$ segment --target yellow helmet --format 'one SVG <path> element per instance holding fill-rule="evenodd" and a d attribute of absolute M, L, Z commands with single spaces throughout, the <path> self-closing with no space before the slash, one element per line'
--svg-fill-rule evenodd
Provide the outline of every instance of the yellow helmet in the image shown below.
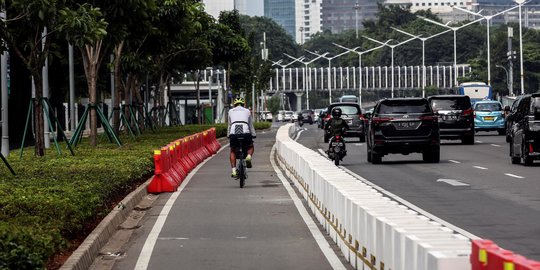
<path fill-rule="evenodd" d="M 233 104 L 233 105 L 237 106 L 235 105 L 244 105 L 245 103 L 245 102 L 244 98 L 240 97 L 238 97 L 234 99 Z"/>

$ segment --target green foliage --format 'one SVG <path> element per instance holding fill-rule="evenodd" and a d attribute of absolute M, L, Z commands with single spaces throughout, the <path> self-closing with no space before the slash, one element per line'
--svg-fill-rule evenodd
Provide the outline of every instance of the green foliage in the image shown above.
<path fill-rule="evenodd" d="M 100 9 L 87 3 L 84 3 L 73 9 L 66 7 L 59 11 L 60 17 L 60 22 L 59 30 L 65 33 L 67 40 L 76 46 L 82 48 L 87 45 L 93 45 L 98 41 L 102 40 L 107 34 L 106 28 L 108 24 L 104 19 Z"/>
<path fill-rule="evenodd" d="M 272 112 L 273 115 L 277 115 L 277 113 L 280 108 L 280 100 L 279 95 L 273 95 L 267 102 L 267 107 L 270 112 Z"/>
<path fill-rule="evenodd" d="M 43 268 L 46 262 L 53 254 L 66 248 L 71 240 L 83 233 L 87 222 L 98 221 L 113 208 L 115 203 L 147 179 L 153 172 L 152 151 L 161 147 L 174 140 L 215 126 L 218 138 L 226 136 L 227 127 L 224 123 L 216 125 L 195 125 L 160 129 L 155 133 L 146 133 L 134 139 L 123 137 L 124 145 L 119 148 L 115 145 L 106 143 L 106 138 L 102 137 L 103 142 L 95 148 L 90 146 L 86 139 L 75 149 L 77 156 L 70 156 L 66 151 L 59 157 L 52 155 L 44 157 L 35 157 L 32 152 L 27 148 L 21 160 L 13 153 L 8 160 L 18 174 L 12 177 L 5 168 L 0 171 L 0 269 L 32 269 Z M 257 123 L 255 128 L 264 129 L 269 127 L 267 123 Z"/>
<path fill-rule="evenodd" d="M 265 122 L 256 122 L 255 121 L 254 126 L 256 130 L 269 129 L 273 123 L 269 122 L 263 121 Z"/>

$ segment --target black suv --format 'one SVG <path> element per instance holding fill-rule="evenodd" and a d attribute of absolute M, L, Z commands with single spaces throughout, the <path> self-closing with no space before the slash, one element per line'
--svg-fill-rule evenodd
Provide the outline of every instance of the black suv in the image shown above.
<path fill-rule="evenodd" d="M 382 163 L 382 156 L 392 153 L 400 153 L 405 155 L 416 152 L 423 153 L 423 161 L 437 163 L 440 161 L 440 136 L 439 131 L 438 118 L 433 112 L 427 99 L 423 98 L 394 98 L 392 99 L 384 99 L 378 102 L 374 108 L 372 115 L 370 115 L 367 140 L 367 161 L 375 164 Z"/>
<path fill-rule="evenodd" d="M 436 95 L 428 98 L 429 101 L 434 112 L 438 115 L 439 119 L 440 135 L 442 139 L 458 140 L 461 139 L 463 144 L 468 144 L 472 145 L 475 141 L 474 136 L 475 132 L 474 123 L 474 118 L 475 118 L 470 99 L 468 96 L 460 95 Z"/>
<path fill-rule="evenodd" d="M 337 107 L 341 108 L 342 112 L 341 118 L 347 122 L 349 129 L 345 132 L 344 137 L 358 137 L 360 142 L 365 142 L 365 137 L 364 116 L 362 113 L 360 106 L 356 103 L 351 103 L 345 102 L 343 103 L 334 103 L 328 106 L 326 116 L 323 120 L 323 125 L 327 125 L 326 124 L 332 116 L 331 115 L 332 110 Z M 327 144 L 331 136 L 325 131 L 324 136 L 324 142 Z"/>
<path fill-rule="evenodd" d="M 532 165 L 534 159 L 540 159 L 540 94 L 533 94 L 519 97 L 516 101 L 517 104 L 515 113 L 509 115 L 512 125 L 510 128 L 510 155 L 512 164 L 520 164 L 522 158 L 526 166 Z"/>
<path fill-rule="evenodd" d="M 311 110 L 304 110 L 299 113 L 299 117 L 301 114 L 303 123 L 309 123 L 311 126 L 313 123 L 313 118 L 314 112 Z"/>

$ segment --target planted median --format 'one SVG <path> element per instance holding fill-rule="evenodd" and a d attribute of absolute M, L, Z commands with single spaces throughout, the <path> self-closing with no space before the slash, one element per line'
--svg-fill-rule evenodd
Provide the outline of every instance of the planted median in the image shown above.
<path fill-rule="evenodd" d="M 31 148 L 26 149 L 21 159 L 12 151 L 9 161 L 18 175 L 12 176 L 5 166 L 0 168 L 0 269 L 19 269 L 54 268 L 60 266 L 62 253 L 74 249 L 113 207 L 122 207 L 116 204 L 126 195 L 148 179 L 152 174 L 154 169 L 152 151 L 174 140 L 213 127 L 208 125 L 162 128 L 155 133 L 148 132 L 134 139 L 122 138 L 125 144 L 121 147 L 106 143 L 106 138 L 102 138 L 103 143 L 93 148 L 83 141 L 75 150 L 76 156 L 70 156 L 68 151 L 64 149 L 61 157 L 56 155 L 56 151 L 51 148 L 45 157 L 35 157 Z M 217 137 L 224 137 L 226 133 L 226 125 L 215 125 Z M 270 123 L 256 123 L 256 129 L 270 128 Z"/>

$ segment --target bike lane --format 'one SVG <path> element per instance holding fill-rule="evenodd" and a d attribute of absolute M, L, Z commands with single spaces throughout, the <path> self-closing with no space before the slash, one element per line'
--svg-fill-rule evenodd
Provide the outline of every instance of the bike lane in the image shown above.
<path fill-rule="evenodd" d="M 230 177 L 229 152 L 228 147 L 202 165 L 180 192 L 161 194 L 143 219 L 141 226 L 133 235 L 125 248 L 125 257 L 114 264 L 113 269 L 329 269 L 344 268 L 343 264 L 329 263 L 320 247 L 328 244 L 321 244 L 321 239 L 312 233 L 313 225 L 307 226 L 289 194 L 276 174 L 270 160 L 270 153 L 275 141 L 275 132 L 259 133 L 255 142 L 254 167 L 248 170 L 248 177 L 245 188 L 241 189 L 238 182 Z M 169 209 L 168 213 L 164 213 L 163 209 Z"/>

